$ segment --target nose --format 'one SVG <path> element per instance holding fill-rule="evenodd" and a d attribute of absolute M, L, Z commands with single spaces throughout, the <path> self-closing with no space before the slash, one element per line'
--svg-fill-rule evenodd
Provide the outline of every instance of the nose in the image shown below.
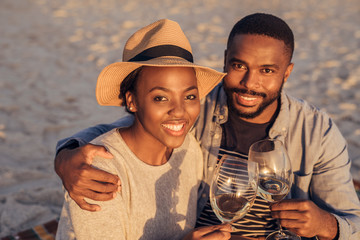
<path fill-rule="evenodd" d="M 174 100 L 171 105 L 171 107 L 169 111 L 169 114 L 175 117 L 182 117 L 184 115 L 185 111 L 185 104 L 183 100 L 177 99 L 179 100 Z"/>
<path fill-rule="evenodd" d="M 249 89 L 254 89 L 259 87 L 260 86 L 259 79 L 254 72 L 250 71 L 247 71 L 244 75 L 240 82 L 240 84 L 244 86 Z"/>

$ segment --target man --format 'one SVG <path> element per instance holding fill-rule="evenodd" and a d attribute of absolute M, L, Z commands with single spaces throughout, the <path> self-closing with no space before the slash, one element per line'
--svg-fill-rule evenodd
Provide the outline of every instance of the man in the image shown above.
<path fill-rule="evenodd" d="M 294 174 L 294 180 L 288 199 L 276 204 L 270 205 L 258 197 L 250 212 L 235 225 L 239 234 L 251 237 L 263 237 L 275 230 L 277 225 L 274 219 L 279 219 L 282 226 L 303 237 L 312 237 L 316 236 L 320 239 L 360 239 L 360 204 L 355 192 L 350 172 L 350 164 L 346 142 L 332 120 L 324 113 L 304 102 L 288 96 L 282 89 L 289 77 L 294 65 L 291 61 L 294 48 L 293 32 L 283 20 L 268 14 L 252 14 L 242 19 L 233 27 L 228 40 L 224 63 L 224 70 L 227 74 L 222 84 L 213 90 L 202 103 L 201 113 L 192 131 L 201 144 L 205 163 L 204 182 L 199 190 L 198 207 L 203 210 L 198 220 L 198 226 L 218 223 L 211 210 L 208 197 L 209 183 L 218 159 L 225 153 L 235 155 L 246 159 L 250 145 L 256 141 L 268 138 L 279 139 L 284 143 L 290 157 Z M 70 139 L 66 139 L 58 143 L 58 154 L 55 160 L 56 169 L 70 195 L 82 208 L 90 210 L 100 210 L 95 206 L 85 203 L 84 197 L 92 198 L 96 200 L 107 200 L 113 197 L 119 183 L 118 177 L 90 168 L 92 157 L 97 154 L 111 158 L 104 148 L 86 144 L 95 137 L 131 119 L 127 117 L 109 125 L 102 125 L 82 131 Z"/>

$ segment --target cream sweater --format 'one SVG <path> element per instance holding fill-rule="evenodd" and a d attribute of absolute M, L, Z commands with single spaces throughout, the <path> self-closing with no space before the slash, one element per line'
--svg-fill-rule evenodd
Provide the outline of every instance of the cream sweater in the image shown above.
<path fill-rule="evenodd" d="M 199 184 L 202 178 L 203 166 L 202 153 L 198 143 L 192 135 L 188 134 L 182 146 L 174 150 L 168 162 L 160 166 L 151 166 L 138 159 L 131 151 L 121 137 L 117 130 L 113 130 L 93 140 L 94 144 L 104 145 L 114 156 L 112 160 L 96 158 L 92 164 L 99 168 L 118 175 L 122 183 L 122 190 L 114 200 L 103 202 L 97 202 L 86 199 L 89 203 L 95 203 L 100 205 L 102 210 L 98 212 L 90 212 L 80 209 L 74 201 L 65 192 L 65 200 L 61 215 L 56 238 L 57 240 L 70 239 L 129 239 L 151 239 L 155 240 L 168 239 L 181 239 L 194 228 L 195 223 Z"/>

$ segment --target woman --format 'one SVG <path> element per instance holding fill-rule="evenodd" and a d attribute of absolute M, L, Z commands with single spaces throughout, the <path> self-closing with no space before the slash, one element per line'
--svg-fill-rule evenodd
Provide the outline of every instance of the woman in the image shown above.
<path fill-rule="evenodd" d="M 186 37 L 177 23 L 166 19 L 155 22 L 139 30 L 129 38 L 125 46 L 122 62 L 114 63 L 106 67 L 99 76 L 96 89 L 96 96 L 100 105 L 124 106 L 135 117 L 132 123 L 121 128 L 115 129 L 95 139 L 93 143 L 105 146 L 115 159 L 109 160 L 98 158 L 94 159 L 93 166 L 118 175 L 121 179 L 122 189 L 115 199 L 105 202 L 95 202 L 101 206 L 100 212 L 82 211 L 66 192 L 64 205 L 56 239 L 205 239 L 213 234 L 219 234 L 218 239 L 229 239 L 230 226 L 216 226 L 193 230 L 197 213 L 197 190 L 202 179 L 203 166 L 201 150 L 193 135 L 187 134 L 200 112 L 200 98 L 204 97 L 216 84 L 220 82 L 224 75 L 214 70 L 193 64 L 191 47 Z"/>

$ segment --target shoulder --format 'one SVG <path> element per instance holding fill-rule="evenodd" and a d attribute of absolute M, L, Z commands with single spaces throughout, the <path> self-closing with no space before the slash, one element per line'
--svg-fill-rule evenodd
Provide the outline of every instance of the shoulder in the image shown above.
<path fill-rule="evenodd" d="M 323 115 L 327 115 L 326 112 L 325 112 L 314 105 L 303 99 L 297 98 L 293 96 L 286 94 L 281 95 L 284 97 L 286 97 L 289 107 L 290 110 L 296 110 L 308 113 L 319 114 Z"/>
<path fill-rule="evenodd" d="M 314 105 L 302 99 L 296 98 L 287 94 L 283 94 L 282 97 L 285 97 L 285 101 L 286 101 L 288 105 L 289 113 L 291 117 L 296 116 L 303 118 L 310 121 L 320 121 L 326 123 L 324 124 L 328 124 L 332 121 L 330 116 L 328 114 L 324 109 L 320 109 Z"/>
<path fill-rule="evenodd" d="M 118 131 L 118 127 L 98 137 L 91 142 L 92 144 L 104 146 L 114 157 L 113 159 L 107 159 L 97 156 L 94 157 L 92 165 L 97 168 L 104 170 L 113 174 L 120 174 L 117 172 L 117 168 L 116 166 L 118 162 L 124 162 L 119 160 L 123 158 L 123 154 L 126 154 L 127 150 L 125 148 L 126 146 L 122 140 L 121 136 Z"/>
<path fill-rule="evenodd" d="M 116 134 L 117 136 L 118 128 L 115 128 L 111 130 L 110 131 L 103 134 L 97 137 L 89 143 L 91 143 L 96 145 L 100 145 L 105 146 L 105 144 L 111 142 L 114 138 Z"/>
<path fill-rule="evenodd" d="M 324 109 L 320 109 L 317 107 L 304 100 L 293 97 L 283 93 L 282 97 L 285 96 L 285 101 L 281 102 L 287 102 L 288 106 L 289 115 L 288 117 L 290 124 L 293 128 L 297 128 L 300 126 L 302 126 L 303 131 L 307 132 L 312 135 L 319 133 L 323 136 L 330 136 L 343 139 L 343 137 L 334 121 Z"/>

